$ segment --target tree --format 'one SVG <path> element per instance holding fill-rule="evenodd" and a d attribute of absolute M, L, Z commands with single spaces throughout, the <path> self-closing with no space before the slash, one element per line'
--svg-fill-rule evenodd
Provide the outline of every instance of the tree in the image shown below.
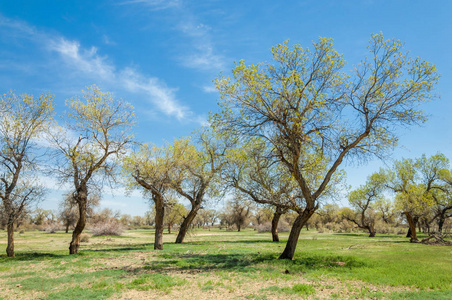
<path fill-rule="evenodd" d="M 377 201 L 376 201 L 374 205 L 375 209 L 378 213 L 381 218 L 386 224 L 390 224 L 394 223 L 395 215 L 395 211 L 393 203 L 387 199 L 382 199 Z"/>
<path fill-rule="evenodd" d="M 63 200 L 60 205 L 59 217 L 65 227 L 65 232 L 68 233 L 69 231 L 69 227 L 74 226 L 79 218 L 76 200 L 73 197 L 73 193 L 69 193 L 65 195 Z M 87 205 L 87 217 L 92 216 L 94 208 L 99 205 L 100 200 L 100 196 L 95 194 L 91 194 L 88 198 Z"/>
<path fill-rule="evenodd" d="M 155 233 L 154 250 L 163 250 L 163 238 L 165 207 L 166 198 L 169 196 L 170 189 L 169 188 L 170 174 L 174 169 L 174 162 L 165 148 L 161 148 L 147 144 L 140 145 L 139 150 L 129 154 L 123 161 L 123 172 L 129 175 L 128 188 L 131 189 L 135 188 L 142 189 L 144 197 L 152 199 L 154 204 L 155 214 L 154 223 L 155 221 Z"/>
<path fill-rule="evenodd" d="M 283 167 L 273 161 L 268 159 L 268 150 L 265 143 L 258 139 L 251 139 L 245 143 L 240 143 L 228 151 L 226 156 L 227 163 L 223 171 L 223 178 L 230 187 L 234 188 L 241 193 L 247 198 L 259 204 L 270 205 L 274 208 L 273 217 L 271 223 L 272 238 L 274 242 L 279 242 L 278 229 L 278 225 L 281 215 L 285 213 L 290 209 L 297 209 L 296 200 L 300 195 L 295 195 L 296 191 L 293 179 Z"/>
<path fill-rule="evenodd" d="M 202 226 L 208 226 L 210 231 L 210 227 L 213 226 L 218 217 L 218 214 L 216 210 L 212 209 L 201 209 L 198 213 L 198 215 L 197 216 L 202 224 Z"/>
<path fill-rule="evenodd" d="M 171 229 L 174 225 L 183 223 L 184 218 L 187 214 L 187 209 L 180 203 L 175 199 L 174 198 L 169 200 L 166 206 L 166 212 L 164 220 L 164 222 L 167 226 L 168 230 L 168 233 L 171 233 Z"/>
<path fill-rule="evenodd" d="M 253 206 L 251 200 L 243 199 L 241 194 L 235 193 L 233 199 L 228 201 L 226 208 L 225 206 L 226 222 L 230 225 L 236 225 L 237 231 L 240 232 L 242 228 L 246 227 L 249 223 L 249 218 L 251 214 Z"/>
<path fill-rule="evenodd" d="M 345 214 L 344 216 L 347 220 L 352 222 L 360 228 L 368 230 L 369 234 L 369 237 L 375 237 L 376 233 L 375 229 L 376 215 L 374 207 L 375 202 L 383 200 L 383 191 L 384 193 L 386 179 L 383 173 L 373 173 L 368 179 L 365 185 L 361 186 L 349 194 L 349 203 L 355 210 L 350 214 Z"/>
<path fill-rule="evenodd" d="M 435 204 L 435 198 L 438 202 L 442 196 L 441 175 L 446 163 L 445 157 L 434 156 L 428 159 L 424 156 L 417 160 L 410 159 L 403 159 L 394 163 L 393 169 L 387 172 L 388 180 L 388 188 L 394 192 L 396 196 L 396 201 L 395 206 L 405 216 L 409 226 L 408 236 L 411 242 L 418 242 L 416 227 L 419 221 L 423 218 L 428 218 Z"/>
<path fill-rule="evenodd" d="M 11 257 L 15 256 L 14 249 L 14 223 L 20 218 L 27 206 L 40 200 L 44 191 L 39 185 L 35 176 L 37 164 L 36 142 L 49 128 L 52 122 L 53 116 L 53 97 L 50 95 L 42 94 L 36 98 L 28 94 L 17 95 L 11 92 L 10 94 L 4 95 L 0 98 L 0 196 L 2 201 L 3 211 L 7 221 L 7 228 L 8 242 L 6 250 L 7 256 Z"/>
<path fill-rule="evenodd" d="M 119 157 L 124 154 L 133 137 L 130 131 L 134 123 L 134 114 L 132 106 L 123 100 L 114 99 L 110 93 L 101 91 L 96 85 L 87 88 L 82 98 L 74 97 L 66 102 L 69 110 L 65 118 L 65 128 L 60 128 L 60 131 L 52 135 L 52 141 L 56 149 L 57 166 L 55 170 L 61 181 L 74 183 L 74 189 L 71 195 L 77 204 L 79 217 L 70 242 L 69 253 L 73 254 L 78 253 L 80 242 L 80 236 L 85 227 L 87 219 L 87 210 L 88 198 L 91 193 L 99 193 L 105 180 L 114 183 Z"/>
<path fill-rule="evenodd" d="M 205 200 L 206 195 L 213 197 L 220 195 L 219 191 L 216 184 L 220 172 L 225 164 L 223 158 L 226 150 L 230 146 L 227 139 L 220 140 L 215 137 L 214 133 L 205 128 L 198 136 L 198 148 L 188 139 L 177 139 L 169 149 L 175 169 L 171 174 L 170 185 L 173 190 L 181 196 L 185 198 L 190 202 L 191 206 L 190 210 L 182 222 L 178 235 L 176 239 L 176 243 L 182 243 L 189 228 Z"/>
<path fill-rule="evenodd" d="M 452 173 L 449 168 L 449 160 L 443 153 L 438 153 L 428 158 L 424 155 L 417 159 L 417 164 L 424 182 L 430 183 L 431 181 L 429 190 L 431 194 L 431 198 L 433 201 L 432 219 L 426 221 L 428 227 L 433 220 L 437 220 L 438 228 L 438 232 L 442 233 L 444 222 L 445 224 L 446 219 L 452 217 Z"/>
<path fill-rule="evenodd" d="M 397 144 L 396 126 L 406 126 L 423 122 L 425 118 L 417 106 L 433 97 L 431 92 L 438 79 L 435 66 L 418 58 L 412 59 L 404 52 L 402 42 L 395 40 L 385 40 L 381 34 L 373 34 L 368 47 L 370 55 L 347 76 L 342 70 L 346 62 L 333 47 L 331 39 L 320 38 L 311 51 L 296 44 L 291 50 L 287 41 L 272 48 L 272 63 L 247 66 L 242 59 L 233 70 L 233 78 L 221 76 L 216 79 L 216 86 L 220 93 L 222 111 L 214 116 L 213 123 L 216 128 L 243 138 L 259 137 L 268 143 L 274 158 L 285 166 L 296 182 L 303 199 L 297 209 L 299 214 L 293 224 L 288 241 L 280 259 L 293 259 L 301 229 L 319 207 L 321 199 L 344 160 L 365 159 L 372 155 L 383 156 Z"/>

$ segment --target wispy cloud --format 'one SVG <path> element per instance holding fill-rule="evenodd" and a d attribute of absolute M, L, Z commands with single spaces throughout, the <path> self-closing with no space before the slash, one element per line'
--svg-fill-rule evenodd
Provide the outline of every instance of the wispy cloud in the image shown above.
<path fill-rule="evenodd" d="M 145 5 L 149 10 L 157 10 L 170 9 L 174 11 L 174 19 L 169 27 L 178 31 L 189 41 L 189 46 L 180 49 L 180 53 L 177 58 L 180 63 L 186 67 L 203 71 L 212 71 L 217 72 L 224 69 L 226 58 L 217 52 L 214 41 L 211 28 L 205 24 L 203 24 L 189 8 L 184 5 L 183 1 L 145 0 L 132 0 L 121 3 L 124 4 Z"/>
<path fill-rule="evenodd" d="M 153 100 L 154 104 L 158 106 L 160 110 L 166 113 L 166 114 L 175 116 L 180 120 L 193 115 L 189 108 L 178 103 L 175 97 L 175 93 L 177 89 L 168 87 L 166 84 L 157 78 L 152 78 L 146 77 L 131 68 L 127 68 L 119 74 L 121 84 L 123 84 L 126 89 L 132 92 L 136 92 L 139 91 L 144 92 L 150 96 Z"/>
<path fill-rule="evenodd" d="M 129 67 L 122 69 L 117 69 L 107 56 L 101 55 L 99 49 L 93 46 L 89 47 L 83 47 L 77 40 L 70 40 L 60 36 L 45 33 L 23 22 L 11 20 L 0 15 L 0 29 L 6 29 L 7 34 L 16 38 L 25 38 L 37 44 L 42 48 L 46 49 L 52 53 L 58 53 L 65 67 L 73 71 L 79 72 L 96 80 L 101 80 L 116 89 L 121 89 L 146 99 L 152 103 L 154 107 L 168 116 L 175 117 L 179 120 L 183 120 L 196 121 L 196 117 L 187 106 L 181 104 L 176 97 L 177 88 L 170 87 L 161 79 L 144 74 L 135 69 Z"/>
<path fill-rule="evenodd" d="M 202 87 L 202 90 L 206 93 L 217 93 L 218 91 L 213 84 L 211 85 L 206 85 Z"/>
<path fill-rule="evenodd" d="M 191 112 L 187 107 L 180 104 L 176 99 L 175 92 L 177 89 L 168 87 L 164 82 L 157 78 L 147 76 L 131 68 L 126 68 L 122 70 L 116 70 L 115 66 L 107 61 L 107 58 L 99 55 L 97 48 L 93 47 L 84 50 L 77 41 L 70 41 L 63 38 L 54 40 L 49 44 L 50 49 L 59 53 L 65 62 L 73 68 L 78 70 L 84 73 L 94 75 L 126 90 L 133 93 L 138 92 L 146 94 L 149 98 L 151 102 L 167 115 L 174 116 L 180 120 L 190 116 Z"/>
<path fill-rule="evenodd" d="M 92 47 L 89 49 L 82 49 L 78 41 L 70 41 L 63 38 L 58 38 L 50 41 L 49 46 L 49 50 L 58 52 L 68 65 L 85 73 L 95 74 L 96 75 L 103 79 L 113 79 L 115 75 L 115 70 L 114 66 L 106 62 L 106 57 L 103 57 L 97 54 L 97 47 Z"/>
<path fill-rule="evenodd" d="M 182 4 L 180 0 L 130 0 L 128 1 L 124 1 L 118 4 L 121 4 L 119 5 L 132 4 L 142 4 L 148 6 L 150 9 L 155 10 L 162 10 L 170 8 L 178 7 Z"/>

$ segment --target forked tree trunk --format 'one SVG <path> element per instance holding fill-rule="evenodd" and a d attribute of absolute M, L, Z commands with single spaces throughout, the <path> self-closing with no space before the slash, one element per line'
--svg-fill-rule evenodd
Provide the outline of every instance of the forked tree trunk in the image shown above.
<path fill-rule="evenodd" d="M 155 233 L 154 250 L 163 250 L 163 234 L 164 226 L 163 222 L 164 216 L 164 204 L 163 197 L 158 196 L 154 196 L 155 208 Z"/>
<path fill-rule="evenodd" d="M 83 197 L 78 200 L 79 215 L 79 219 L 75 228 L 72 234 L 72 239 L 70 243 L 69 252 L 69 254 L 77 254 L 79 250 L 80 242 L 80 237 L 86 225 L 87 201 L 87 197 Z"/>
<path fill-rule="evenodd" d="M 279 242 L 278 228 L 278 224 L 282 213 L 281 209 L 278 207 L 277 207 L 273 216 L 271 224 L 271 228 L 272 238 L 273 242 Z"/>
<path fill-rule="evenodd" d="M 286 246 L 283 252 L 280 256 L 279 259 L 293 259 L 297 244 L 299 237 L 300 232 L 303 227 L 309 219 L 314 213 L 316 209 L 310 209 L 312 210 L 305 209 L 302 214 L 299 214 L 295 220 L 292 226 Z"/>
<path fill-rule="evenodd" d="M 180 229 L 176 239 L 175 243 L 183 243 L 185 237 L 193 221 L 196 216 L 199 209 L 200 209 L 200 205 L 194 205 L 196 206 L 192 206 L 192 208 L 185 219 L 183 221 L 180 227 Z M 199 229 L 199 225 L 198 223 L 198 227 Z"/>
<path fill-rule="evenodd" d="M 8 243 L 7 245 L 6 252 L 8 257 L 13 257 L 15 256 L 14 249 L 14 223 L 8 223 L 7 226 Z"/>
<path fill-rule="evenodd" d="M 405 215 L 407 219 L 409 226 L 410 238 L 410 242 L 418 242 L 418 240 L 416 232 L 416 223 L 413 219 L 410 213 L 408 212 L 404 212 Z"/>

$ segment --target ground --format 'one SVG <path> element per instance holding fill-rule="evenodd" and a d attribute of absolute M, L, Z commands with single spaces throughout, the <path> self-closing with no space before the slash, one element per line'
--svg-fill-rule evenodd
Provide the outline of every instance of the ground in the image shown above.
<path fill-rule="evenodd" d="M 129 230 L 119 237 L 90 237 L 88 242 L 82 243 L 80 254 L 68 255 L 70 235 L 60 232 L 54 234 L 37 231 L 16 232 L 16 258 L 8 258 L 4 254 L 0 256 L 0 299 L 231 299 L 452 299 L 452 247 L 411 244 L 404 236 L 390 235 L 380 235 L 375 238 L 368 238 L 366 234 L 352 233 L 347 234 L 319 233 L 312 230 L 302 232 L 294 261 L 276 259 L 284 248 L 288 233 L 281 234 L 281 243 L 271 242 L 271 233 L 258 233 L 250 229 L 239 232 L 227 232 L 221 229 L 191 231 L 184 244 L 173 244 L 176 234 L 164 234 L 164 251 L 153 251 L 153 230 Z M 6 249 L 6 232 L 0 230 L 0 249 Z"/>

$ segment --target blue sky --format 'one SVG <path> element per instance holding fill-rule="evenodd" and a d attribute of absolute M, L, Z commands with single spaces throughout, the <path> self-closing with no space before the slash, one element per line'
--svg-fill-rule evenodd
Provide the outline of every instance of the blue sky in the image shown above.
<path fill-rule="evenodd" d="M 441 98 L 423 106 L 430 117 L 425 125 L 400 130 L 400 145 L 393 155 L 394 159 L 419 156 L 424 153 L 430 155 L 440 151 L 452 158 L 452 134 L 450 129 L 452 106 L 450 99 L 452 95 L 452 40 L 451 1 L 373 1 L 369 0 L 353 1 L 231 1 L 136 0 L 114 1 L 27 1 L 0 1 L 0 93 L 12 90 L 34 94 L 49 92 L 55 96 L 57 112 L 63 112 L 65 100 L 80 93 L 85 86 L 94 84 L 135 105 L 137 119 L 136 136 L 139 141 L 160 144 L 188 134 L 206 121 L 209 112 L 217 109 L 218 96 L 211 81 L 221 72 L 229 74 L 236 60 L 244 59 L 248 64 L 268 61 L 271 47 L 288 39 L 293 43 L 309 46 L 320 36 L 333 38 L 335 47 L 352 67 L 366 55 L 366 46 L 371 34 L 382 31 L 385 37 L 403 40 L 410 54 L 435 63 L 442 77 L 436 91 Z M 149 208 L 137 192 L 128 198 L 122 196 L 122 189 L 112 193 L 106 192 L 101 205 L 133 215 L 141 215 Z M 354 186 L 364 183 L 367 175 L 386 163 L 375 160 L 361 166 L 347 166 L 348 182 Z M 61 196 L 55 188 L 40 205 L 45 208 L 55 208 Z"/>

